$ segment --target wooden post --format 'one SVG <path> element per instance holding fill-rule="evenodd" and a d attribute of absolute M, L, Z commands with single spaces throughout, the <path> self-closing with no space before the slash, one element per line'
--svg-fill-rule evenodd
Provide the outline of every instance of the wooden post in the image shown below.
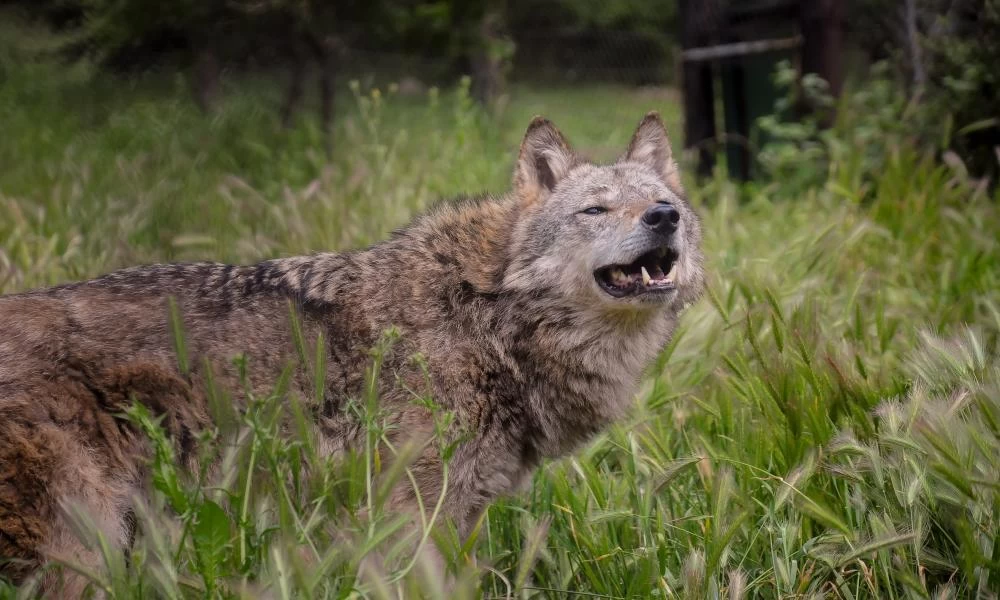
<path fill-rule="evenodd" d="M 845 0 L 801 0 L 800 9 L 800 23 L 802 31 L 803 43 L 801 56 L 803 73 L 815 73 L 828 82 L 832 96 L 838 96 L 841 90 L 843 81 L 843 21 L 845 13 Z"/>
<path fill-rule="evenodd" d="M 710 63 L 684 60 L 682 71 L 682 87 L 684 111 L 684 148 L 697 148 L 698 154 L 697 173 L 702 176 L 710 175 L 714 167 L 716 128 L 714 114 L 715 107 L 712 68 Z M 715 3 L 708 0 L 679 0 L 681 33 L 680 38 L 683 50 L 711 45 L 711 34 L 707 19 L 702 18 L 705 13 L 705 5 Z"/>

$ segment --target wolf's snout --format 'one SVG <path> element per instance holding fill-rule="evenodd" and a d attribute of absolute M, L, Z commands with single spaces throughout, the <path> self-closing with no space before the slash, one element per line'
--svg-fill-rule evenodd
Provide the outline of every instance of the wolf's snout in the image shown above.
<path fill-rule="evenodd" d="M 643 224 L 651 230 L 659 234 L 666 235 L 672 234 L 676 231 L 678 223 L 681 217 L 680 213 L 670 204 L 659 203 L 648 209 L 643 215 L 642 220 Z"/>

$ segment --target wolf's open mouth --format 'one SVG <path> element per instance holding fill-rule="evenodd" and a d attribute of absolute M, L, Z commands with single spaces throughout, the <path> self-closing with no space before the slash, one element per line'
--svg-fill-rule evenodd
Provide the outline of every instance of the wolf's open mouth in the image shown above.
<path fill-rule="evenodd" d="M 624 265 L 610 265 L 597 270 L 594 275 L 600 287 L 613 297 L 620 298 L 651 293 L 661 293 L 675 289 L 678 254 L 665 246 L 646 253 L 630 264 Z"/>

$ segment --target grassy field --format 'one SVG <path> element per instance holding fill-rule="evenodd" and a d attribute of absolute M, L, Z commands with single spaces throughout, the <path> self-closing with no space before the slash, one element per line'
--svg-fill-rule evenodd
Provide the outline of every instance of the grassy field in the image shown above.
<path fill-rule="evenodd" d="M 778 181 L 741 188 L 720 178 L 688 186 L 693 203 L 703 218 L 710 276 L 708 296 L 687 313 L 677 336 L 649 373 L 631 416 L 573 457 L 544 465 L 527 494 L 493 505 L 471 542 L 451 553 L 469 598 L 996 598 L 1000 585 L 1000 205 L 930 154 L 917 153 L 901 139 L 885 141 L 876 171 L 854 160 L 837 161 L 808 189 Z M 613 158 L 646 110 L 659 109 L 679 142 L 679 111 L 673 93 L 612 88 L 516 89 L 498 116 L 483 115 L 459 89 L 417 98 L 364 89 L 341 94 L 334 160 L 325 160 L 315 115 L 305 113 L 291 132 L 277 127 L 275 92 L 259 81 L 232 85 L 223 112 L 208 118 L 196 113 L 180 80 L 77 83 L 25 69 L 0 89 L 0 292 L 13 292 L 150 261 L 202 259 L 241 261 L 370 244 L 442 196 L 506 189 L 519 136 L 534 113 L 550 116 L 577 147 L 598 159 Z M 388 581 L 360 581 L 353 575 L 362 556 L 383 541 L 393 522 L 378 512 L 359 517 L 373 464 L 367 455 L 299 479 L 299 465 L 313 453 L 309 435 L 277 436 L 278 395 L 258 400 L 234 431 L 206 432 L 206 447 L 226 446 L 221 480 L 176 472 L 169 445 L 144 413 L 132 414 L 157 441 L 157 495 L 139 514 L 140 537 L 129 560 L 108 550 L 106 570 L 90 574 L 109 597 L 267 597 L 272 598 L 435 597 L 441 590 L 404 556 Z M 32 590 L 0 585 L 0 597 L 30 597 Z M 870 153 L 871 149 L 846 147 L 840 156 Z"/>

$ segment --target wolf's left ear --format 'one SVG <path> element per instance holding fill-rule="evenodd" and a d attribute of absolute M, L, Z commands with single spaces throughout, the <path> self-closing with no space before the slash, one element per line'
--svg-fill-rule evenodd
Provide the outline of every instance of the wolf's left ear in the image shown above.
<path fill-rule="evenodd" d="M 681 189 L 678 167 L 672 156 L 672 152 L 665 126 L 658 112 L 652 111 L 646 115 L 639 125 L 633 136 L 626 152 L 619 160 L 624 161 L 636 162 L 651 167 L 668 185 L 677 189 Z"/>
<path fill-rule="evenodd" d="M 554 189 L 556 185 L 572 168 L 577 163 L 577 158 L 560 132 L 551 122 L 537 115 L 529 125 L 521 144 L 519 155 L 515 169 L 513 186 L 515 191 L 523 200 L 530 201 Z"/>

